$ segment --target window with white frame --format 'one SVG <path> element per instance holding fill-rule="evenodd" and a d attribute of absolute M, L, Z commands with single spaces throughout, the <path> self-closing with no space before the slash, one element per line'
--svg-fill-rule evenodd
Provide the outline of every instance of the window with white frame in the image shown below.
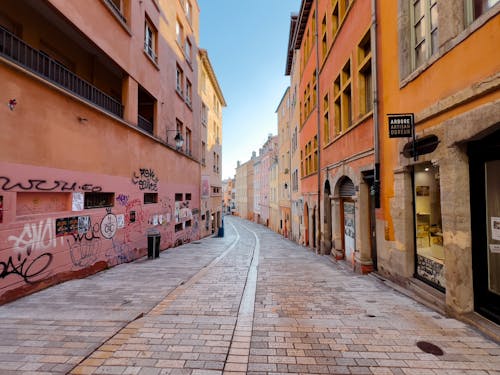
<path fill-rule="evenodd" d="M 181 95 L 183 95 L 184 75 L 183 70 L 177 65 L 176 68 L 176 91 Z"/>
<path fill-rule="evenodd" d="M 191 62 L 192 60 L 192 45 L 189 39 L 187 37 L 186 40 L 184 47 L 185 49 L 185 55 L 188 62 Z"/>
<path fill-rule="evenodd" d="M 192 85 L 188 78 L 187 80 L 186 78 L 186 94 L 185 99 L 187 104 L 190 105 L 192 104 Z"/>
<path fill-rule="evenodd" d="M 415 69 L 420 66 L 438 51 L 438 7 L 437 0 L 411 0 L 410 16 L 411 22 L 411 38 L 412 68 Z"/>
<path fill-rule="evenodd" d="M 147 17 L 145 20 L 145 27 L 144 48 L 145 52 L 156 62 L 157 61 L 156 44 L 157 46 L 156 39 L 157 37 L 156 30 L 149 19 Z"/>
<path fill-rule="evenodd" d="M 184 38 L 184 30 L 182 25 L 179 20 L 176 20 L 176 40 L 178 44 L 182 47 Z"/>

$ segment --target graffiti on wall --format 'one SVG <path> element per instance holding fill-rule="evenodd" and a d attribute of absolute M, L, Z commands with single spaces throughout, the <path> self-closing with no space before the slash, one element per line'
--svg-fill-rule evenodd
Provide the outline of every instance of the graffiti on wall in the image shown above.
<path fill-rule="evenodd" d="M 158 191 L 158 184 L 159 180 L 154 171 L 155 170 L 144 168 L 140 168 L 138 172 L 134 172 L 132 179 L 133 184 L 138 185 L 140 190 L 145 190 Z"/>
<path fill-rule="evenodd" d="M 55 248 L 57 245 L 56 230 L 55 220 L 51 218 L 47 218 L 46 220 L 41 220 L 37 223 L 26 223 L 20 235 L 16 236 L 12 235 L 8 237 L 8 241 L 13 242 L 13 249 L 18 253 L 25 254 L 29 251 L 35 253 L 49 250 Z"/>
<path fill-rule="evenodd" d="M 113 214 L 111 213 L 109 209 L 108 208 L 108 212 L 104 217 L 101 222 L 100 229 L 101 229 L 101 233 L 104 238 L 109 239 L 113 238 L 116 232 L 118 227 L 117 222 L 117 217 Z"/>
<path fill-rule="evenodd" d="M 129 198 L 129 196 L 128 195 L 120 194 L 116 197 L 116 201 L 122 206 L 127 206 Z"/>
<path fill-rule="evenodd" d="M 42 275 L 48 268 L 52 262 L 53 255 L 49 253 L 44 253 L 32 258 L 32 251 L 28 250 L 25 255 L 18 253 L 16 257 L 18 262 L 16 263 L 11 255 L 6 262 L 0 261 L 0 278 L 3 279 L 11 275 L 16 275 L 22 278 L 27 283 L 32 283 L 39 280 L 38 277 Z"/>
<path fill-rule="evenodd" d="M 43 191 L 50 192 L 54 191 L 67 192 L 71 192 L 79 190 L 89 192 L 101 192 L 103 187 L 87 183 L 81 184 L 75 182 L 69 182 L 61 180 L 55 180 L 51 181 L 42 179 L 28 179 L 27 182 L 14 182 L 8 177 L 4 176 L 0 176 L 0 189 L 4 191 L 9 191 L 16 189 L 27 191 Z"/>
<path fill-rule="evenodd" d="M 86 267 L 91 265 L 96 262 L 97 258 L 102 246 L 100 235 L 100 226 L 98 222 L 92 225 L 90 216 L 79 216 L 78 232 L 72 234 L 72 242 L 70 238 L 66 239 L 70 254 L 71 260 L 74 266 L 79 267 Z"/>

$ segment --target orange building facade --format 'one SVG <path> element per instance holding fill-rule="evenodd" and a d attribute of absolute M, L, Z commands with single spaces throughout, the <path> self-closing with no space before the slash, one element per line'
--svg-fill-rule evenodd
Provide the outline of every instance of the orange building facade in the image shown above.
<path fill-rule="evenodd" d="M 378 28 L 377 32 L 379 89 L 380 94 L 379 117 L 381 180 L 381 208 L 377 212 L 378 272 L 419 293 L 433 296 L 433 306 L 457 315 L 477 312 L 499 324 L 500 318 L 500 204 L 500 50 L 500 1 L 451 1 L 429 0 L 425 1 L 391 1 L 377 2 Z M 396 137 L 401 126 L 395 120 L 395 115 L 408 114 L 414 117 L 416 143 L 410 137 Z"/>
<path fill-rule="evenodd" d="M 93 3 L 44 0 L 35 2 L 21 1 L 0 4 L 0 73 L 4 105 L 0 106 L 1 137 L 0 162 L 0 301 L 4 302 L 61 281 L 86 275 L 145 255 L 148 244 L 147 234 L 151 233 L 152 247 L 165 249 L 200 237 L 200 168 L 201 150 L 200 121 L 201 105 L 197 93 L 198 7 L 195 0 L 157 1 L 106 0 Z"/>

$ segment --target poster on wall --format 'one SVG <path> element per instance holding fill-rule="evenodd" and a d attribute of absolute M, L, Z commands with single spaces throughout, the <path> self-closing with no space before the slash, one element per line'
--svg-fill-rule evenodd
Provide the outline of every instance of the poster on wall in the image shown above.
<path fill-rule="evenodd" d="M 500 217 L 491 217 L 491 238 L 494 240 L 500 241 Z"/>
<path fill-rule="evenodd" d="M 79 234 L 83 234 L 87 233 L 90 229 L 91 219 L 90 221 L 90 216 L 79 216 L 78 219 L 78 232 Z"/>
<path fill-rule="evenodd" d="M 201 179 L 201 198 L 205 199 L 209 198 L 210 194 L 210 187 L 209 176 L 207 175 L 203 175 Z"/>
<path fill-rule="evenodd" d="M 72 210 L 75 211 L 83 211 L 84 209 L 84 194 L 80 192 L 74 192 L 72 195 Z"/>
<path fill-rule="evenodd" d="M 76 234 L 78 231 L 78 227 L 79 221 L 78 217 L 69 217 L 68 219 L 68 223 L 67 234 Z"/>
<path fill-rule="evenodd" d="M 354 202 L 344 202 L 344 233 L 345 255 L 345 259 L 352 263 L 354 254 L 355 246 L 355 207 Z"/>
<path fill-rule="evenodd" d="M 120 229 L 125 227 L 125 219 L 124 214 L 118 214 L 120 215 L 116 215 L 117 223 L 117 228 Z"/>
<path fill-rule="evenodd" d="M 57 218 L 56 221 L 56 237 L 63 236 L 67 233 L 68 223 L 68 219 L 70 218 Z"/>

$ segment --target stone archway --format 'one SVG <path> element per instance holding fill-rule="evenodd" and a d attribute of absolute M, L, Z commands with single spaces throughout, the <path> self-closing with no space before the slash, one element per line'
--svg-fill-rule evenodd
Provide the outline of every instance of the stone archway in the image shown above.
<path fill-rule="evenodd" d="M 303 213 L 304 221 L 304 235 L 303 244 L 308 247 L 309 245 L 309 211 L 307 203 L 305 203 L 304 206 L 304 215 Z"/>
<path fill-rule="evenodd" d="M 327 180 L 325 183 L 324 189 L 323 210 L 324 214 L 323 227 L 323 243 L 321 247 L 323 254 L 330 254 L 332 247 L 332 217 L 331 194 L 331 190 L 329 181 Z"/>

